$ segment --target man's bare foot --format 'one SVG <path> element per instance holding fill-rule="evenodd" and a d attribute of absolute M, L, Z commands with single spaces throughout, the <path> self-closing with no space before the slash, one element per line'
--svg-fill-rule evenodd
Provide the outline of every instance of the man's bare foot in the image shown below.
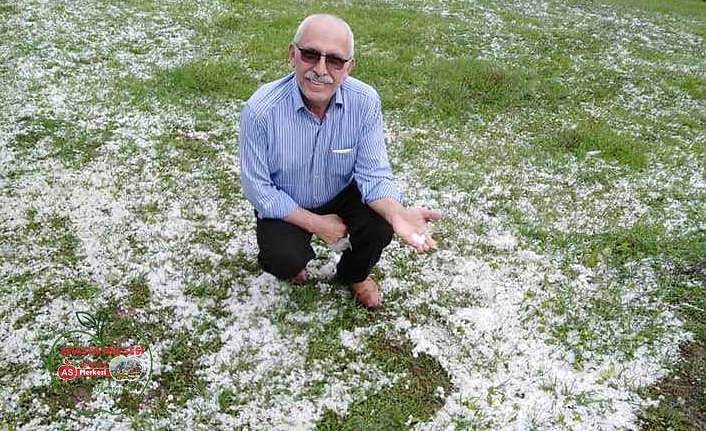
<path fill-rule="evenodd" d="M 308 280 L 308 275 L 306 271 L 305 270 L 301 270 L 298 274 L 293 277 L 292 276 L 289 280 L 290 282 L 296 284 L 303 284 L 307 282 Z"/>
<path fill-rule="evenodd" d="M 379 308 L 382 304 L 382 295 L 378 283 L 370 277 L 368 277 L 364 280 L 357 283 L 352 283 L 351 289 L 356 300 L 368 308 Z"/>

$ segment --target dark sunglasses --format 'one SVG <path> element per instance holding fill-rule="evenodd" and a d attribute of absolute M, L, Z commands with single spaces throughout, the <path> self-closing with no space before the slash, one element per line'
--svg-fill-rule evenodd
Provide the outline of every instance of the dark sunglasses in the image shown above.
<path fill-rule="evenodd" d="M 302 61 L 309 64 L 317 64 L 322 56 L 325 57 L 325 61 L 326 65 L 331 67 L 336 70 L 340 70 L 353 58 L 345 59 L 341 58 L 335 55 L 327 54 L 323 54 L 316 49 L 306 48 L 299 47 L 295 42 L 294 46 L 299 50 Z"/>

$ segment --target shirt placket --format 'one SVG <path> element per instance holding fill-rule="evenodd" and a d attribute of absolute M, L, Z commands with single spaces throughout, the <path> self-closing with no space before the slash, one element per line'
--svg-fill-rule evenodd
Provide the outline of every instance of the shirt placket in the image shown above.
<path fill-rule="evenodd" d="M 327 141 L 327 124 L 329 123 L 325 117 L 317 126 L 314 145 L 312 169 L 312 190 L 314 193 L 315 206 L 319 207 L 326 203 L 326 152 L 328 148 Z"/>

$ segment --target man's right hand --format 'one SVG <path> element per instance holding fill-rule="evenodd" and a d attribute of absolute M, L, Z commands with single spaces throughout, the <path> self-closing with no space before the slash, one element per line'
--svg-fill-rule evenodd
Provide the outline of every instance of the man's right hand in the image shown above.
<path fill-rule="evenodd" d="M 347 227 L 341 218 L 337 214 L 318 215 L 318 219 L 313 227 L 312 233 L 329 245 L 333 244 L 347 235 Z"/>

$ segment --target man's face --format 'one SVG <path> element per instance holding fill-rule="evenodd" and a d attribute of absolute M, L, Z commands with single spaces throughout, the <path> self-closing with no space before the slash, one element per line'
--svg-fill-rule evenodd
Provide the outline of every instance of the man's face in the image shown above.
<path fill-rule="evenodd" d="M 348 34 L 347 30 L 334 21 L 324 19 L 310 23 L 305 29 L 299 42 L 289 46 L 289 55 L 290 61 L 294 68 L 297 81 L 305 100 L 310 109 L 323 112 L 338 88 L 348 75 L 354 64 L 354 60 L 346 61 L 350 58 Z"/>

